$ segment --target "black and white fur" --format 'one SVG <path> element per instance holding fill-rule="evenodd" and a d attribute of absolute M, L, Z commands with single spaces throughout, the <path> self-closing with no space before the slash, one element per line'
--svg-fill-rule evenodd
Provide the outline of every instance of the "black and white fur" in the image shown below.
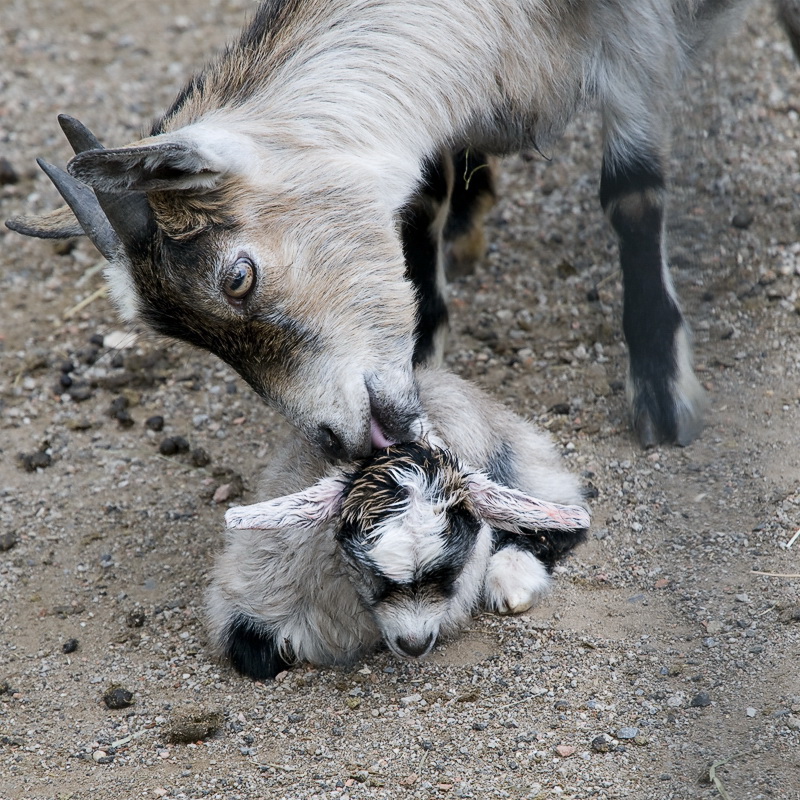
<path fill-rule="evenodd" d="M 383 440 L 408 441 L 420 436 L 420 409 L 411 364 L 438 361 L 446 320 L 444 264 L 464 261 L 464 240 L 480 246 L 480 216 L 492 191 L 486 155 L 553 145 L 577 109 L 593 100 L 601 109 L 604 145 L 599 198 L 619 239 L 625 297 L 623 326 L 630 353 L 629 388 L 633 425 L 645 446 L 661 440 L 687 444 L 699 430 L 704 395 L 691 367 L 690 336 L 668 270 L 664 230 L 666 166 L 674 95 L 686 69 L 745 3 L 731 0 L 264 0 L 238 42 L 191 80 L 146 137 L 123 148 L 106 149 L 71 117 L 60 120 L 76 154 L 65 173 L 42 164 L 70 206 L 44 217 L 11 220 L 12 229 L 34 236 L 65 237 L 85 231 L 108 258 L 110 291 L 124 316 L 216 353 L 330 457 L 363 458 Z M 795 49 L 800 51 L 800 1 L 775 0 Z"/>
<path fill-rule="evenodd" d="M 554 562 L 581 541 L 589 521 L 576 480 L 566 471 L 548 438 L 469 384 L 443 371 L 422 369 L 418 375 L 421 400 L 426 410 L 424 441 L 391 446 L 352 466 L 333 468 L 297 437 L 269 465 L 261 492 L 272 500 L 229 510 L 226 545 L 217 562 L 207 604 L 212 643 L 244 674 L 257 679 L 270 678 L 295 660 L 324 665 L 351 663 L 383 641 L 399 657 L 418 657 L 430 651 L 439 636 L 457 632 L 479 606 L 498 613 L 522 613 L 546 590 Z"/>

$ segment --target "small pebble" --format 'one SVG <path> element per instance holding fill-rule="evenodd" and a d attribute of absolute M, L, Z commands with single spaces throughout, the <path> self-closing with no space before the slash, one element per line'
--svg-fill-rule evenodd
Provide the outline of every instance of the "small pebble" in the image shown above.
<path fill-rule="evenodd" d="M 218 487 L 214 493 L 213 498 L 213 502 L 219 504 L 238 497 L 243 493 L 243 486 L 241 478 L 236 478 L 227 483 L 223 484 Z"/>
<path fill-rule="evenodd" d="M 18 540 L 17 534 L 12 532 L 8 532 L 0 534 L 0 552 L 9 550 L 17 544 Z"/>
<path fill-rule="evenodd" d="M 62 649 L 65 654 L 73 653 L 78 649 L 79 643 L 76 638 L 71 638 L 63 643 Z"/>
<path fill-rule="evenodd" d="M 622 727 L 615 734 L 616 738 L 621 740 L 634 739 L 638 734 L 638 728 L 634 727 Z"/>
<path fill-rule="evenodd" d="M 739 211 L 732 217 L 731 224 L 738 229 L 748 229 L 754 220 L 754 215 L 748 211 Z"/>
<path fill-rule="evenodd" d="M 576 751 L 576 747 L 567 745 L 559 745 L 555 747 L 555 751 L 558 756 L 565 758 L 572 756 Z"/>
<path fill-rule="evenodd" d="M 136 342 L 136 334 L 129 331 L 123 331 L 117 330 L 110 332 L 103 337 L 101 344 L 104 348 L 111 349 L 131 348 Z"/>
<path fill-rule="evenodd" d="M 692 699 L 690 703 L 690 707 L 706 707 L 711 705 L 711 699 L 710 695 L 706 692 L 698 692 Z"/>
<path fill-rule="evenodd" d="M 107 708 L 114 710 L 126 708 L 134 704 L 135 700 L 132 692 L 120 686 L 112 685 L 106 691 L 103 696 L 103 700 Z"/>
<path fill-rule="evenodd" d="M 77 385 L 73 384 L 67 392 L 70 398 L 75 402 L 84 402 L 92 397 L 92 391 L 90 387 L 86 385 Z"/>
<path fill-rule="evenodd" d="M 756 708 L 752 707 L 748 707 L 746 710 L 746 715 L 751 718 L 756 716 L 758 712 Z"/>

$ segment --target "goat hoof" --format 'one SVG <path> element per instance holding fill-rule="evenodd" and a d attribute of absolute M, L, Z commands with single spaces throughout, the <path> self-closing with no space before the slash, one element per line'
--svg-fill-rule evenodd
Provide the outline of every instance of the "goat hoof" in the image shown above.
<path fill-rule="evenodd" d="M 549 577 L 545 566 L 531 553 L 510 545 L 499 550 L 490 559 L 484 586 L 484 605 L 487 610 L 502 615 L 514 615 L 523 613 L 529 609 L 546 590 L 549 584 Z"/>

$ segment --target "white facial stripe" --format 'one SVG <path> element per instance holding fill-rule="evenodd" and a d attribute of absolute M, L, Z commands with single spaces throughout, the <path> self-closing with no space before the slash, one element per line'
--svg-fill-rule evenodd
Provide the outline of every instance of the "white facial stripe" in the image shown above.
<path fill-rule="evenodd" d="M 104 269 L 104 274 L 112 301 L 125 321 L 130 322 L 135 321 L 138 310 L 138 294 L 131 278 L 127 267 L 120 264 L 110 264 Z"/>
<path fill-rule="evenodd" d="M 429 507 L 420 509 L 411 504 L 409 509 L 391 518 L 376 528 L 371 538 L 374 543 L 368 554 L 384 577 L 400 583 L 411 582 L 421 566 L 431 563 L 442 557 L 445 544 L 444 535 L 448 517 L 444 514 L 434 514 Z M 419 514 L 420 510 L 428 513 Z"/>

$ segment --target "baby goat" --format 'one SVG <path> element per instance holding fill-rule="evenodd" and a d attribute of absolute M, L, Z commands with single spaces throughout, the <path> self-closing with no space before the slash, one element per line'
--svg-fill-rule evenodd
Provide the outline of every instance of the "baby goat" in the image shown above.
<path fill-rule="evenodd" d="M 418 379 L 424 409 L 425 441 L 388 446 L 357 464 L 334 469 L 297 437 L 269 466 L 262 491 L 277 499 L 229 510 L 226 519 L 231 530 L 217 563 L 207 603 L 212 641 L 241 673 L 257 679 L 270 678 L 295 660 L 327 665 L 353 662 L 382 640 L 396 655 L 415 658 L 429 652 L 440 634 L 455 633 L 479 606 L 500 613 L 522 613 L 546 589 L 554 562 L 581 541 L 589 521 L 576 480 L 564 469 L 548 438 L 464 381 L 440 370 L 419 370 Z"/>

